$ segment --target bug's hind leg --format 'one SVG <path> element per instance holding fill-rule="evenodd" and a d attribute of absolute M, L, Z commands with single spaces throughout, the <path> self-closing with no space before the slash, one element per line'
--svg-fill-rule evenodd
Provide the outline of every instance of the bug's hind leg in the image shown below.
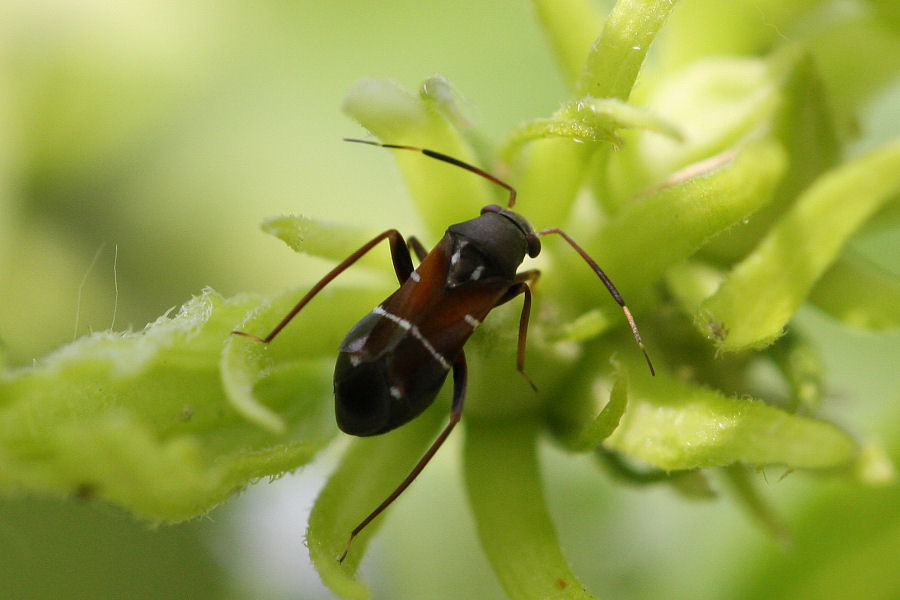
<path fill-rule="evenodd" d="M 454 388 L 449 421 L 439 435 L 407 476 L 393 492 L 352 531 L 343 552 L 337 562 L 343 562 L 347 555 L 354 539 L 366 526 L 378 516 L 392 503 L 396 500 L 417 477 L 440 448 L 461 418 L 466 394 L 467 382 L 467 368 L 465 354 L 461 351 L 452 368 Z"/>

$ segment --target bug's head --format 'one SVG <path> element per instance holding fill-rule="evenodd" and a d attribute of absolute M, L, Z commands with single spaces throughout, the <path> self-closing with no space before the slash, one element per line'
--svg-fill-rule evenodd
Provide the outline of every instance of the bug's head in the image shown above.
<path fill-rule="evenodd" d="M 481 215 L 488 213 L 492 213 L 497 214 L 511 221 L 521 233 L 525 241 L 528 256 L 532 258 L 536 257 L 541 251 L 541 242 L 534 228 L 529 221 L 519 214 L 509 209 L 492 204 L 482 208 Z"/>

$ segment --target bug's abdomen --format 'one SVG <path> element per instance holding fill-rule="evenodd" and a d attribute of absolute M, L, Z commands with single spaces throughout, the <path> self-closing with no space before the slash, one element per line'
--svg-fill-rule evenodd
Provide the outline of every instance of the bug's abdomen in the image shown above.
<path fill-rule="evenodd" d="M 420 414 L 433 402 L 449 371 L 449 363 L 445 360 L 438 360 L 423 347 L 422 340 L 411 332 L 411 328 L 387 319 L 376 310 L 365 317 L 349 332 L 341 345 L 334 373 L 335 413 L 339 428 L 346 433 L 359 436 L 379 435 L 405 424 Z"/>
<path fill-rule="evenodd" d="M 391 421 L 390 386 L 385 360 L 371 361 L 354 365 L 353 355 L 341 352 L 336 363 L 334 377 L 335 409 L 337 423 L 340 429 L 346 433 L 359 436 L 375 435 L 387 430 L 386 425 Z"/>

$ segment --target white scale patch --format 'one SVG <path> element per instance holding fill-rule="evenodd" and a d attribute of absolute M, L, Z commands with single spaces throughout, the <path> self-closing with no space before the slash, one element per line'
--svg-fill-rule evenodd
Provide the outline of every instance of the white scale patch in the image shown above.
<path fill-rule="evenodd" d="M 421 278 L 419 274 L 415 271 L 412 271 L 410 275 L 410 279 L 411 279 L 415 282 L 420 282 Z"/>
<path fill-rule="evenodd" d="M 478 327 L 481 323 L 478 319 L 475 318 L 468 314 L 466 314 L 465 316 L 464 314 L 464 319 L 473 329 Z"/>
<path fill-rule="evenodd" d="M 391 396 L 396 399 L 399 399 L 403 397 L 403 393 L 402 392 L 399 388 L 395 386 L 391 386 L 389 391 Z"/>
<path fill-rule="evenodd" d="M 376 306 L 373 313 L 388 319 L 394 322 L 403 329 L 410 332 L 423 346 L 431 355 L 444 369 L 449 370 L 451 366 L 444 356 L 439 353 L 421 333 L 417 326 L 413 325 L 407 320 L 386 311 L 380 306 Z"/>
<path fill-rule="evenodd" d="M 451 257 L 450 260 L 451 265 L 456 265 L 459 261 L 461 257 L 461 251 L 468 243 L 462 240 L 457 247 L 456 250 Z"/>

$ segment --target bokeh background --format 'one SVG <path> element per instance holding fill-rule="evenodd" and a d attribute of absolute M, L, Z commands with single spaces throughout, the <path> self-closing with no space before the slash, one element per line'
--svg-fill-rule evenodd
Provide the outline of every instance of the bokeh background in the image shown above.
<path fill-rule="evenodd" d="M 418 222 L 388 155 L 349 146 L 339 139 L 364 133 L 340 112 L 341 100 L 354 83 L 365 77 L 391 77 L 412 90 L 435 72 L 450 78 L 464 98 L 464 107 L 487 136 L 496 138 L 522 120 L 550 114 L 568 95 L 526 1 L 520 0 L 274 2 L 1 0 L 0 5 L 0 346 L 8 364 L 24 364 L 92 330 L 140 328 L 207 285 L 226 295 L 247 291 L 269 294 L 319 279 L 325 264 L 297 255 L 257 228 L 262 218 L 290 213 L 414 232 Z M 770 539 L 741 509 L 728 501 L 690 502 L 665 489 L 623 487 L 601 473 L 589 458 L 572 459 L 544 448 L 547 496 L 566 552 L 584 582 L 602 598 L 898 598 L 900 592 L 900 494 L 896 486 L 870 490 L 843 480 L 761 472 L 758 484 L 792 530 L 789 546 Z M 278 482 L 258 484 L 203 519 L 177 526 L 150 527 L 113 508 L 87 502 L 22 499 L 0 501 L 0 598 L 330 598 L 311 569 L 303 542 L 307 510 L 341 447 L 340 441 L 311 466 Z M 452 441 L 389 515 L 362 570 L 378 598 L 504 598 L 475 540 Z M 855 434 L 883 442 L 896 463 L 900 458 L 900 334 L 873 335 L 848 330 L 807 309 L 799 315 L 797 327 L 819 340 L 831 373 L 828 414 Z M 893 86 L 879 93 L 860 120 L 862 140 L 881 140 L 900 135 L 900 75 Z M 857 249 L 900 274 L 900 230 L 887 228 L 857 242 Z"/>

